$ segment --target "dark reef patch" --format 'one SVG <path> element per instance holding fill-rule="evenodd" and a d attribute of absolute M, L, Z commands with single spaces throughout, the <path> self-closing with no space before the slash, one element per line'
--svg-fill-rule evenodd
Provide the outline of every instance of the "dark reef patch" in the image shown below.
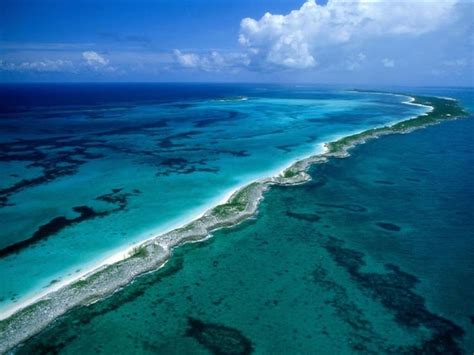
<path fill-rule="evenodd" d="M 61 167 L 46 167 L 43 172 L 41 176 L 29 179 L 23 179 L 6 188 L 0 190 L 0 207 L 4 207 L 8 205 L 8 200 L 11 195 L 19 192 L 25 189 L 44 184 L 63 176 L 72 175 L 76 173 L 78 166 L 82 164 L 82 162 L 76 161 L 73 165 L 69 165 Z"/>
<path fill-rule="evenodd" d="M 79 216 L 75 218 L 67 218 L 63 216 L 56 217 L 41 226 L 35 231 L 31 237 L 10 245 L 4 248 L 0 249 L 0 257 L 4 257 L 16 253 L 37 243 L 45 240 L 69 226 L 97 217 L 104 216 L 107 212 L 95 212 L 92 208 L 85 206 L 72 207 L 75 212 L 79 213 Z"/>
<path fill-rule="evenodd" d="M 199 121 L 194 122 L 194 127 L 199 128 L 207 127 L 212 125 L 216 123 L 231 122 L 235 121 L 237 119 L 242 119 L 248 116 L 247 115 L 237 111 L 215 111 L 217 112 L 207 113 L 206 118 L 198 120 Z"/>
<path fill-rule="evenodd" d="M 220 169 L 217 167 L 205 167 L 207 164 L 207 160 L 205 158 L 193 161 L 188 161 L 190 160 L 183 158 L 178 157 L 174 158 L 166 158 L 162 160 L 158 163 L 158 170 L 155 174 L 155 176 L 168 176 L 172 174 L 190 174 L 195 172 L 218 173 Z"/>
<path fill-rule="evenodd" d="M 294 148 L 298 146 L 297 144 L 285 144 L 287 145 L 282 145 L 276 146 L 277 149 L 287 152 L 291 152 L 293 149 Z"/>
<path fill-rule="evenodd" d="M 379 222 L 375 224 L 377 225 L 377 226 L 385 230 L 391 231 L 395 231 L 397 232 L 401 230 L 401 227 L 392 223 L 384 222 Z"/>
<path fill-rule="evenodd" d="M 41 241 L 45 240 L 69 226 L 100 216 L 104 216 L 106 212 L 96 212 L 88 206 L 78 206 L 73 208 L 74 211 L 80 214 L 78 217 L 69 219 L 63 216 L 56 217 L 49 221 L 47 224 L 41 225 L 31 237 L 16 243 L 10 245 L 4 248 L 0 249 L 0 257 L 5 257 L 12 254 L 17 253 Z"/>
<path fill-rule="evenodd" d="M 323 245 L 335 262 L 346 270 L 354 281 L 372 298 L 376 300 L 393 313 L 397 322 L 402 326 L 421 329 L 425 328 L 431 330 L 431 337 L 423 341 L 420 346 L 400 349 L 401 353 L 426 353 L 461 354 L 462 350 L 456 340 L 464 336 L 464 331 L 461 327 L 446 319 L 430 312 L 426 307 L 424 298 L 415 293 L 414 289 L 419 280 L 414 276 L 400 270 L 395 264 L 385 264 L 386 273 L 376 273 L 360 271 L 365 264 L 363 253 L 345 247 L 343 241 L 330 236 Z"/>
<path fill-rule="evenodd" d="M 374 183 L 385 185 L 394 185 L 395 183 L 391 181 L 383 180 L 375 180 Z"/>
<path fill-rule="evenodd" d="M 242 333 L 235 329 L 222 325 L 204 322 L 190 317 L 188 320 L 188 328 L 186 332 L 186 335 L 195 339 L 212 353 L 217 355 L 232 354 L 249 354 L 253 352 L 253 347 L 251 341 L 245 337 Z"/>
<path fill-rule="evenodd" d="M 129 198 L 137 195 L 141 193 L 139 189 L 134 189 L 133 192 L 122 192 L 123 189 L 112 189 L 112 193 L 105 194 L 97 197 L 96 196 L 95 200 L 101 201 L 116 205 L 117 207 L 105 213 L 109 214 L 123 210 L 127 207 Z"/>
<path fill-rule="evenodd" d="M 118 206 L 110 210 L 98 212 L 87 206 L 77 206 L 72 208 L 73 211 L 79 214 L 79 216 L 74 218 L 69 218 L 62 216 L 55 217 L 45 224 L 38 227 L 31 237 L 9 245 L 1 249 L 0 250 L 0 257 L 5 257 L 17 253 L 42 241 L 44 241 L 58 233 L 62 230 L 66 228 L 85 221 L 100 217 L 104 217 L 112 213 L 120 211 L 126 208 L 129 197 L 136 194 L 131 193 L 120 193 L 122 189 L 113 189 L 112 193 L 106 194 L 98 197 L 95 199 L 106 202 Z"/>
<path fill-rule="evenodd" d="M 352 212 L 366 212 L 369 210 L 368 209 L 360 205 L 354 204 L 336 204 L 320 203 L 316 203 L 317 206 L 328 208 L 337 209 L 343 209 Z"/>
<path fill-rule="evenodd" d="M 309 222 L 318 222 L 321 218 L 319 215 L 310 213 L 297 213 L 289 211 L 285 211 L 287 212 L 285 214 L 289 217 L 294 218 L 299 220 L 303 220 Z"/>
<path fill-rule="evenodd" d="M 18 140 L 11 142 L 0 144 L 0 161 L 18 161 L 31 162 L 28 167 L 42 168 L 42 174 L 36 177 L 27 179 L 23 179 L 7 187 L 0 190 L 0 208 L 8 205 L 8 200 L 10 196 L 25 189 L 44 184 L 65 176 L 73 175 L 78 171 L 79 167 L 88 161 L 102 158 L 103 154 L 92 153 L 87 150 L 90 148 L 103 148 L 105 145 L 104 141 L 97 139 L 76 139 L 69 136 L 62 136 L 58 137 L 24 140 Z"/>
<path fill-rule="evenodd" d="M 59 354 L 61 350 L 69 343 L 73 341 L 77 338 L 77 335 L 69 334 L 67 338 L 61 341 L 57 341 L 53 343 L 38 342 L 33 349 L 26 349 L 21 345 L 16 349 L 16 354 L 20 354 L 29 355 L 29 354 L 46 355 Z"/>
<path fill-rule="evenodd" d="M 406 181 L 415 182 L 421 182 L 421 180 L 417 178 L 405 178 Z"/>
<path fill-rule="evenodd" d="M 160 138 L 158 142 L 159 147 L 164 149 L 180 147 L 184 147 L 184 144 L 179 143 L 175 143 L 176 140 L 189 139 L 193 138 L 196 135 L 204 133 L 199 131 L 193 130 L 195 131 L 189 131 L 175 134 Z"/>
<path fill-rule="evenodd" d="M 103 136 L 124 135 L 141 133 L 146 132 L 150 130 L 159 130 L 168 126 L 167 120 L 162 120 L 162 121 L 143 124 L 137 124 L 106 130 L 101 132 L 93 133 L 94 136 Z"/>
<path fill-rule="evenodd" d="M 371 323 L 365 316 L 363 312 L 352 299 L 345 288 L 328 277 L 328 271 L 322 265 L 318 264 L 315 268 L 312 274 L 312 280 L 326 291 L 330 298 L 326 303 L 334 308 L 338 317 L 351 327 L 355 331 L 351 333 L 351 340 L 350 345 L 354 351 L 362 351 L 367 353 L 371 344 L 381 347 L 383 343 L 383 339 L 375 332 Z"/>
<path fill-rule="evenodd" d="M 192 131 L 188 131 L 174 134 L 167 137 L 166 138 L 166 139 L 170 139 L 173 140 L 173 139 L 177 140 L 186 139 L 190 139 L 194 137 L 195 135 L 202 134 L 203 132 L 196 130 L 190 130 Z"/>
<path fill-rule="evenodd" d="M 178 144 L 174 143 L 171 139 L 164 138 L 166 139 L 161 139 L 158 144 L 160 148 L 166 149 L 171 148 L 181 147 L 185 146 L 182 144 Z"/>
<path fill-rule="evenodd" d="M 218 152 L 221 153 L 229 154 L 236 157 L 247 157 L 251 155 L 251 154 L 244 150 L 223 150 Z"/>
<path fill-rule="evenodd" d="M 161 165 L 169 167 L 183 166 L 187 165 L 189 161 L 187 159 L 183 158 L 166 158 L 168 159 L 164 159 L 161 163 Z"/>
<path fill-rule="evenodd" d="M 416 172 L 425 173 L 431 172 L 428 169 L 416 167 L 410 167 L 410 169 Z"/>

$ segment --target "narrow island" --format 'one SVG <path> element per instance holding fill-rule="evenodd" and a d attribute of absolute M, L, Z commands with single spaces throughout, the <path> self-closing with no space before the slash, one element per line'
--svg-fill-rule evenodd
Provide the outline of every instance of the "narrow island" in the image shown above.
<path fill-rule="evenodd" d="M 325 144 L 325 152 L 296 162 L 286 169 L 278 176 L 262 179 L 251 183 L 232 194 L 228 201 L 209 210 L 201 217 L 182 227 L 165 234 L 154 237 L 133 248 L 127 257 L 117 262 L 102 267 L 82 278 L 64 286 L 33 301 L 0 322 L 0 353 L 5 353 L 41 331 L 53 321 L 75 307 L 87 305 L 104 298 L 125 286 L 138 276 L 162 267 L 172 255 L 173 249 L 185 243 L 202 241 L 210 236 L 217 229 L 234 226 L 255 214 L 266 190 L 275 185 L 287 186 L 305 183 L 311 179 L 307 171 L 310 165 L 325 162 L 329 159 L 347 157 L 351 148 L 368 140 L 391 134 L 407 133 L 431 125 L 468 116 L 467 112 L 455 100 L 448 98 L 395 94 L 409 97 L 407 104 L 422 105 L 431 109 L 427 113 L 392 125 L 370 129 L 363 132 L 341 138 L 335 141 Z M 394 93 L 381 93 L 380 94 L 394 95 Z"/>

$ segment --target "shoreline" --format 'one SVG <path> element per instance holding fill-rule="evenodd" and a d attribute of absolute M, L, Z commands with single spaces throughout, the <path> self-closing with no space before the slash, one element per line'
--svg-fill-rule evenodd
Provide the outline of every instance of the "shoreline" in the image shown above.
<path fill-rule="evenodd" d="M 54 285 L 55 290 L 47 290 L 18 304 L 2 314 L 0 325 L 0 353 L 7 351 L 44 329 L 48 324 L 74 307 L 93 303 L 109 295 L 125 286 L 139 275 L 156 270 L 165 264 L 172 255 L 173 249 L 188 242 L 197 242 L 210 237 L 213 232 L 221 228 L 234 226 L 255 214 L 265 191 L 274 185 L 289 186 L 304 183 L 312 179 L 306 171 L 313 164 L 326 162 L 329 158 L 342 158 L 348 156 L 350 149 L 369 140 L 388 134 L 405 133 L 447 120 L 466 116 L 466 112 L 459 106 L 457 101 L 452 99 L 378 92 L 382 94 L 402 96 L 409 99 L 403 103 L 432 108 L 428 112 L 385 126 L 366 130 L 361 132 L 343 136 L 337 136 L 330 142 L 321 144 L 323 151 L 296 161 L 285 168 L 276 176 L 257 179 L 226 194 L 218 205 L 209 209 L 185 225 L 163 234 L 153 236 L 137 243 L 107 258 L 98 267 L 69 279 L 64 279 Z"/>
<path fill-rule="evenodd" d="M 208 204 L 210 206 L 203 208 L 204 212 L 195 213 L 185 217 L 179 222 L 173 223 L 174 226 L 168 228 L 163 231 L 149 231 L 142 234 L 149 236 L 141 240 L 123 248 L 100 260 L 90 267 L 85 267 L 82 272 L 63 278 L 51 285 L 43 288 L 38 292 L 26 297 L 18 302 L 6 307 L 0 311 L 0 322 L 4 321 L 14 314 L 22 309 L 27 307 L 32 304 L 51 293 L 55 292 L 62 288 L 67 286 L 79 280 L 84 279 L 106 267 L 112 265 L 128 258 L 134 250 L 141 245 L 164 234 L 168 233 L 202 217 L 206 211 L 219 204 L 223 204 L 230 198 L 233 193 L 241 188 L 232 188 L 221 197 L 217 199 L 218 203 L 212 202 Z"/>
<path fill-rule="evenodd" d="M 146 243 L 192 223 L 201 218 L 210 210 L 219 205 L 225 204 L 236 193 L 250 184 L 255 183 L 268 178 L 268 176 L 277 176 L 282 174 L 288 167 L 303 159 L 293 159 L 289 162 L 284 163 L 279 167 L 272 170 L 270 174 L 261 174 L 266 177 L 257 178 L 249 182 L 238 184 L 236 186 L 226 189 L 224 193 L 210 202 L 197 213 L 192 213 L 182 218 L 177 222 L 173 223 L 171 227 L 166 227 L 161 230 L 152 230 L 141 234 L 145 237 L 136 242 L 123 248 L 116 248 L 119 250 L 91 265 L 83 268 L 82 272 L 65 277 L 50 285 L 43 287 L 40 291 L 25 297 L 18 302 L 11 304 L 0 311 L 0 323 L 16 313 L 38 301 L 42 298 L 67 286 L 79 280 L 85 279 L 95 273 L 100 271 L 104 268 L 129 258 L 135 249 Z M 321 152 L 315 154 L 321 154 L 325 152 L 325 143 L 320 143 L 316 146 L 320 146 Z"/>
<path fill-rule="evenodd" d="M 288 168 L 298 162 L 314 156 L 325 154 L 327 151 L 327 142 L 317 144 L 321 151 L 315 151 L 308 156 L 300 158 L 294 159 L 290 162 L 283 163 L 280 168 L 274 169 L 267 173 L 262 174 L 264 176 L 236 186 L 229 188 L 222 196 L 215 199 L 210 202 L 198 212 L 184 217 L 178 222 L 173 223 L 171 227 L 166 228 L 143 233 L 143 238 L 139 238 L 139 241 L 134 243 L 119 250 L 106 257 L 96 261 L 93 265 L 84 267 L 81 272 L 61 279 L 53 284 L 44 287 L 38 292 L 32 293 L 19 301 L 8 306 L 0 310 L 0 322 L 7 319 L 20 310 L 25 308 L 51 293 L 55 292 L 64 287 L 81 279 L 85 278 L 107 266 L 117 263 L 128 258 L 133 250 L 152 240 L 193 222 L 203 217 L 205 213 L 214 207 L 226 203 L 231 197 L 235 193 L 248 185 L 270 177 L 276 177 L 283 174 Z M 406 98 L 402 103 L 415 106 L 429 108 L 428 114 L 432 110 L 431 106 L 414 103 L 415 99 L 413 97 L 402 94 L 379 92 L 370 92 L 373 94 L 396 96 Z M 336 135 L 330 139 L 330 142 L 338 140 L 347 136 L 347 135 Z M 347 90 L 347 92 L 364 92 L 359 90 Z M 349 135 L 361 133 L 365 131 L 357 131 Z M 237 98 L 240 100 L 249 98 Z"/>

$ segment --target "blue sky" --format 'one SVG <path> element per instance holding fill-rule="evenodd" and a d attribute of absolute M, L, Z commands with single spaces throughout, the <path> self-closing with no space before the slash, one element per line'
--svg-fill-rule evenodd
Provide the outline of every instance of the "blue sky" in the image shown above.
<path fill-rule="evenodd" d="M 324 1 L 264 0 L 219 0 L 101 1 L 3 0 L 0 15 L 0 81 L 205 81 L 228 82 L 280 82 L 418 85 L 452 85 L 473 86 L 474 31 L 473 27 L 474 5 L 473 0 L 415 0 L 411 1 L 335 0 Z"/>

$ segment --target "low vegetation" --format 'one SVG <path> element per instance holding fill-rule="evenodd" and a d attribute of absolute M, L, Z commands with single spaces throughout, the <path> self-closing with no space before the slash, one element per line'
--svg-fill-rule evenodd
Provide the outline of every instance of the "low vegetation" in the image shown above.
<path fill-rule="evenodd" d="M 242 212 L 246 209 L 249 199 L 248 195 L 256 185 L 258 183 L 253 183 L 238 191 L 227 203 L 216 206 L 212 211 L 213 214 L 219 217 L 227 217 L 235 213 Z"/>
<path fill-rule="evenodd" d="M 283 177 L 286 178 L 291 178 L 297 175 L 298 175 L 298 173 L 290 169 L 288 169 L 284 172 Z"/>
<path fill-rule="evenodd" d="M 149 253 L 147 249 L 146 245 L 141 245 L 143 246 L 138 246 L 133 249 L 130 253 L 130 257 L 133 258 L 144 258 L 148 257 Z"/>
<path fill-rule="evenodd" d="M 374 137 L 382 133 L 400 133 L 414 128 L 421 127 L 441 121 L 441 120 L 467 116 L 468 114 L 455 100 L 433 97 L 413 96 L 415 100 L 413 103 L 434 107 L 428 114 L 418 116 L 412 119 L 401 122 L 389 127 L 387 126 L 368 130 L 361 133 L 345 137 L 337 141 L 328 144 L 329 152 L 333 153 L 338 152 L 356 142 L 358 142 L 367 138 Z"/>

